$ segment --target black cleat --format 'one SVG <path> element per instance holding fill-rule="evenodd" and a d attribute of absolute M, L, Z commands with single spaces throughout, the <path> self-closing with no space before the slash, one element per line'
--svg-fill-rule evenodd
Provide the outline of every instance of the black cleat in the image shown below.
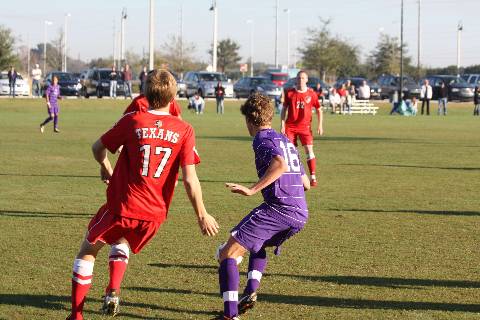
<path fill-rule="evenodd" d="M 257 299 L 257 294 L 258 293 L 254 292 L 249 295 L 245 295 L 241 297 L 238 303 L 238 306 L 239 314 L 243 314 L 254 307 L 256 303 Z"/>

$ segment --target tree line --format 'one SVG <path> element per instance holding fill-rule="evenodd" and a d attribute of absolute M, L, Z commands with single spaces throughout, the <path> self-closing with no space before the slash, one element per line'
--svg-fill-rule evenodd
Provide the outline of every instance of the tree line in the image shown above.
<path fill-rule="evenodd" d="M 360 48 L 350 41 L 332 33 L 330 26 L 331 20 L 320 20 L 320 27 L 307 28 L 307 36 L 302 47 L 298 49 L 301 57 L 297 67 L 308 70 L 314 74 L 327 80 L 332 81 L 339 77 L 360 76 L 373 79 L 382 74 L 400 74 L 400 43 L 398 38 L 385 34 L 380 34 L 376 47 L 370 52 L 363 63 L 360 59 Z M 205 70 L 208 64 L 195 58 L 196 47 L 194 43 L 187 42 L 177 36 L 170 36 L 160 49 L 156 51 L 154 64 L 166 66 L 180 75 L 191 70 Z M 0 70 L 6 70 L 10 65 L 14 65 L 19 70 L 24 72 L 27 68 L 27 57 L 30 56 L 30 62 L 32 66 L 36 63 L 43 65 L 44 49 L 44 44 L 40 43 L 30 50 L 24 46 L 15 50 L 15 39 L 10 29 L 0 25 Z M 239 62 L 248 61 L 249 57 L 242 58 L 239 53 L 240 45 L 234 40 L 228 38 L 219 41 L 217 48 L 217 69 L 222 72 L 226 72 L 235 78 L 240 76 L 239 69 Z M 457 74 L 457 66 L 450 66 L 439 68 L 422 67 L 418 69 L 412 63 L 412 59 L 408 54 L 408 47 L 404 43 L 404 73 L 411 76 L 421 77 L 432 74 Z M 62 66 L 63 38 L 62 30 L 59 30 L 57 38 L 46 44 L 47 70 L 61 70 Z M 68 70 L 78 72 L 90 67 L 111 67 L 114 63 L 113 56 L 98 58 L 85 62 L 78 58 L 68 57 Z M 135 70 L 141 70 L 142 66 L 148 65 L 147 58 L 130 51 L 126 51 L 126 61 Z M 462 68 L 462 73 L 480 73 L 480 64 Z M 259 62 L 254 65 L 257 74 L 268 68 L 268 64 Z M 212 56 L 212 49 L 207 52 Z"/>

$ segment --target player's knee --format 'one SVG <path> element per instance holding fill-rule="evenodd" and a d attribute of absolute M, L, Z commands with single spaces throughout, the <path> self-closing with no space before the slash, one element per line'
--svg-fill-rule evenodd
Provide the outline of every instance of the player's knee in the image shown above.
<path fill-rule="evenodd" d="M 111 246 L 110 254 L 109 255 L 109 259 L 110 261 L 114 261 L 119 260 L 128 262 L 130 250 L 126 243 L 118 243 L 120 244 L 115 244 Z"/>

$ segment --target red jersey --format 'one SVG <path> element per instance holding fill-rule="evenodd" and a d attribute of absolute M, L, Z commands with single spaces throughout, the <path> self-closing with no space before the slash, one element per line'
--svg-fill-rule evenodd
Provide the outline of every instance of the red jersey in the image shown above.
<path fill-rule="evenodd" d="M 340 97 L 346 97 L 347 93 L 347 90 L 342 88 L 338 88 L 340 89 L 337 89 L 337 93 L 338 93 Z"/>
<path fill-rule="evenodd" d="M 122 216 L 141 220 L 162 222 L 166 217 L 173 194 L 180 167 L 199 163 L 200 160 L 196 152 L 194 130 L 189 124 L 165 112 L 150 110 L 146 112 L 136 112 L 127 114 L 101 137 L 102 144 L 113 154 L 122 144 L 124 147 L 115 166 L 112 177 L 107 189 L 107 207 L 115 214 Z"/>
<path fill-rule="evenodd" d="M 309 87 L 306 92 L 299 92 L 295 87 L 286 91 L 285 96 L 284 106 L 288 109 L 288 113 L 286 121 L 286 126 L 291 127 L 295 127 L 300 128 L 310 126 L 312 118 L 312 108 L 316 108 L 319 113 L 320 106 L 317 94 Z"/>
<path fill-rule="evenodd" d="M 144 112 L 148 110 L 149 103 L 145 96 L 146 95 L 141 94 L 134 99 L 133 99 L 131 103 L 124 112 L 123 114 L 126 114 L 132 112 L 139 111 Z M 169 109 L 169 113 L 174 116 L 178 116 L 181 115 L 181 108 L 179 104 L 174 100 L 170 103 Z"/>

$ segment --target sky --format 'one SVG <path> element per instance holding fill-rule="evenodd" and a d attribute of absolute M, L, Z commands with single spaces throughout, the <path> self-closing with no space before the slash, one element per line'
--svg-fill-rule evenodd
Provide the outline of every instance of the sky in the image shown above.
<path fill-rule="evenodd" d="M 17 45 L 35 45 L 44 42 L 44 31 L 46 30 L 47 42 L 57 38 L 64 24 L 66 14 L 72 15 L 67 19 L 69 56 L 78 57 L 87 61 L 93 58 L 111 56 L 113 52 L 114 23 L 119 31 L 122 8 L 126 8 L 128 16 L 126 21 L 125 38 L 126 50 L 148 55 L 149 0 L 84 0 L 80 1 L 30 0 L 1 0 L 0 24 L 11 29 L 17 39 Z M 279 0 L 279 64 L 287 64 L 287 40 L 290 36 L 290 63 L 300 58 L 294 49 L 303 47 L 308 28 L 320 28 L 322 19 L 331 19 L 331 32 L 360 48 L 360 56 L 363 61 L 375 47 L 381 33 L 400 37 L 400 0 L 342 0 L 338 2 L 330 0 Z M 480 21 L 477 16 L 480 11 L 480 0 L 421 0 L 421 64 L 432 68 L 457 64 L 457 26 L 460 20 L 464 26 L 461 37 L 461 66 L 480 64 Z M 252 33 L 254 60 L 273 64 L 275 48 L 275 12 L 276 0 L 217 0 L 218 14 L 218 39 L 232 38 L 240 45 L 240 54 L 245 62 L 249 60 Z M 155 48 L 160 49 L 170 36 L 180 34 L 182 20 L 184 41 L 195 44 L 195 50 L 191 54 L 203 62 L 209 62 L 210 58 L 207 52 L 211 45 L 213 37 L 213 14 L 209 9 L 213 0 L 155 0 Z M 418 0 L 404 0 L 404 39 L 408 46 L 408 54 L 416 65 L 417 57 Z M 45 19 L 54 23 L 45 28 Z M 287 15 L 290 15 L 290 27 L 288 32 Z"/>

